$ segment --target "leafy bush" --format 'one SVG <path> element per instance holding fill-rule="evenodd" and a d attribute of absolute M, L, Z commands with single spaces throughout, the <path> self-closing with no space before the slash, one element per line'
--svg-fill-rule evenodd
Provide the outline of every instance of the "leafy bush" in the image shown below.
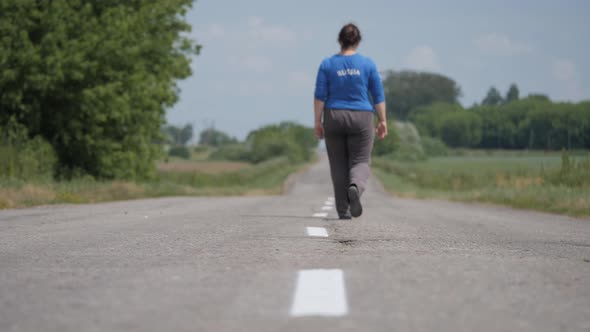
<path fill-rule="evenodd" d="M 210 159 L 217 160 L 248 161 L 246 162 L 259 163 L 279 157 L 286 157 L 291 163 L 297 163 L 311 160 L 313 154 L 313 150 L 317 147 L 318 141 L 315 137 L 312 129 L 292 122 L 283 122 L 277 125 L 269 125 L 250 132 L 244 144 L 234 144 L 220 147 L 209 156 Z"/>
<path fill-rule="evenodd" d="M 209 146 L 218 147 L 235 144 L 238 142 L 236 138 L 231 137 L 227 134 L 212 127 L 203 130 L 200 134 L 199 143 L 201 145 L 207 145 Z"/>
<path fill-rule="evenodd" d="M 373 156 L 380 156 L 389 155 L 393 153 L 400 148 L 400 138 L 396 129 L 396 127 L 393 121 L 388 121 L 388 134 L 385 138 L 381 140 L 376 137 L 373 148 Z"/>
<path fill-rule="evenodd" d="M 254 131 L 249 134 L 246 143 L 250 153 L 248 154 L 249 161 L 256 163 L 272 159 L 277 157 L 284 156 L 294 163 L 311 160 L 313 154 L 313 150 L 317 147 L 318 141 L 315 137 L 312 129 L 292 122 L 283 122 L 278 125 L 272 125 L 266 126 Z"/>
<path fill-rule="evenodd" d="M 426 158 L 424 151 L 421 144 L 421 138 L 415 126 L 408 122 L 393 122 L 389 127 L 390 134 L 384 139 L 384 142 L 376 139 L 375 147 L 373 151 L 374 155 L 379 156 L 386 156 L 391 159 L 410 161 L 415 161 L 422 160 Z"/>
<path fill-rule="evenodd" d="M 209 151 L 209 147 L 207 146 L 202 145 L 198 145 L 193 148 L 193 152 L 197 153 L 198 154 L 205 153 Z"/>
<path fill-rule="evenodd" d="M 426 156 L 431 157 L 447 156 L 449 153 L 449 149 L 445 143 L 441 140 L 437 138 L 427 137 L 422 137 L 421 139 L 422 147 Z"/>
<path fill-rule="evenodd" d="M 193 135 L 193 128 L 191 124 L 187 124 L 182 127 L 178 127 L 173 125 L 167 125 L 162 127 L 161 131 L 163 135 L 164 142 L 173 145 L 186 146 L 188 142 L 192 139 Z"/>
<path fill-rule="evenodd" d="M 173 147 L 168 151 L 169 156 L 173 156 L 178 157 L 185 159 L 190 159 L 190 151 L 187 147 L 183 146 L 175 146 L 177 147 Z"/>
<path fill-rule="evenodd" d="M 235 144 L 233 145 L 229 145 L 221 147 L 216 150 L 209 155 L 209 159 L 214 160 L 218 160 L 241 161 L 250 161 L 250 156 L 249 158 L 250 153 L 244 144 Z"/>
<path fill-rule="evenodd" d="M 56 154 L 52 146 L 45 140 L 39 136 L 29 139 L 28 130 L 22 125 L 16 122 L 15 118 L 11 118 L 2 126 L 0 126 L 0 178 L 26 179 L 45 178 L 53 176 L 56 170 L 57 160 Z"/>
<path fill-rule="evenodd" d="M 47 178 L 52 177 L 55 173 L 57 162 L 57 156 L 51 145 L 41 137 L 38 136 L 21 144 L 9 144 L 0 145 L 0 178 L 13 178 L 24 179 Z"/>
<path fill-rule="evenodd" d="M 310 159 L 311 155 L 310 151 L 306 151 L 305 147 L 300 145 L 286 137 L 282 137 L 278 136 L 273 139 L 269 137 L 260 137 L 253 139 L 251 153 L 249 156 L 251 162 L 257 163 L 281 156 L 287 156 L 290 161 L 295 163 L 305 161 Z"/>

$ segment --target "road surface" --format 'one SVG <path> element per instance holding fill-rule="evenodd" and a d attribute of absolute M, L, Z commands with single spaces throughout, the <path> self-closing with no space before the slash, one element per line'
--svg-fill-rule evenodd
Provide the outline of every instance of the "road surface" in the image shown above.
<path fill-rule="evenodd" d="M 434 331 L 590 331 L 590 220 L 488 206 L 394 198 L 384 193 L 374 181 L 363 199 L 366 213 L 358 220 L 336 221 L 325 157 L 305 173 L 297 176 L 288 194 L 275 197 L 195 198 L 167 198 L 89 205 L 47 207 L 0 211 L 0 331 Z"/>

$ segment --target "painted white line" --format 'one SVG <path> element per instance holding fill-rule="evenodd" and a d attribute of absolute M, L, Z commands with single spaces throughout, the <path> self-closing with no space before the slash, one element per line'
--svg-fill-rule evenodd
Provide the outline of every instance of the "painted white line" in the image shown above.
<path fill-rule="evenodd" d="M 333 201 L 336 199 L 333 197 L 328 197 L 327 201 L 328 200 L 329 201 Z"/>
<path fill-rule="evenodd" d="M 294 299 L 291 310 L 291 316 L 297 317 L 308 316 L 327 316 L 332 317 L 339 316 L 343 316 L 348 313 L 348 309 L 344 284 L 343 272 L 339 269 L 331 269 L 329 270 L 321 269 L 315 270 L 302 270 L 298 272 L 298 276 Z"/>
<path fill-rule="evenodd" d="M 322 237 L 328 237 L 328 234 L 326 229 L 321 227 L 306 227 L 307 233 L 309 236 Z"/>
<path fill-rule="evenodd" d="M 332 210 L 333 208 L 333 206 L 324 206 L 323 205 L 322 210 L 327 211 Z"/>
<path fill-rule="evenodd" d="M 334 202 L 332 201 L 327 201 L 323 204 L 329 206 L 333 206 L 334 204 Z"/>
<path fill-rule="evenodd" d="M 316 218 L 324 218 L 328 216 L 328 213 L 322 212 L 318 213 L 314 213 L 312 216 Z"/>

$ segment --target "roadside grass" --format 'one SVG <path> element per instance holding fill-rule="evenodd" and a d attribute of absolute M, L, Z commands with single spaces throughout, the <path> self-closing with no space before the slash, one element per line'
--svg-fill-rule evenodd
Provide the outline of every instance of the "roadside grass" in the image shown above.
<path fill-rule="evenodd" d="M 82 178 L 69 181 L 59 181 L 40 179 L 31 181 L 15 180 L 0 180 L 0 209 L 28 207 L 38 205 L 68 203 L 74 204 L 171 196 L 217 196 L 240 195 L 267 195 L 280 194 L 283 189 L 283 184 L 289 175 L 303 168 L 307 164 L 293 164 L 285 158 L 278 158 L 256 165 L 226 162 L 217 163 L 205 162 L 191 162 L 195 165 L 189 165 L 172 161 L 172 166 L 166 167 L 159 167 L 158 175 L 155 179 L 141 182 L 123 181 L 97 181 L 91 178 Z"/>
<path fill-rule="evenodd" d="M 252 167 L 253 165 L 245 162 L 223 161 L 211 161 L 205 160 L 201 161 L 197 160 L 186 160 L 179 158 L 175 158 L 165 162 L 158 162 L 157 167 L 158 171 L 165 172 L 197 172 L 209 174 L 216 174 L 237 171 Z"/>
<path fill-rule="evenodd" d="M 526 155 L 518 155 L 512 152 L 505 153 L 497 152 L 492 155 L 473 155 L 432 158 L 423 162 L 405 162 L 376 158 L 373 164 L 375 174 L 382 182 L 387 190 L 401 197 L 416 198 L 430 198 L 472 202 L 480 202 L 507 205 L 512 207 L 537 210 L 577 216 L 590 216 L 590 161 L 585 153 L 577 153 L 576 161 L 567 155 L 535 153 Z"/>

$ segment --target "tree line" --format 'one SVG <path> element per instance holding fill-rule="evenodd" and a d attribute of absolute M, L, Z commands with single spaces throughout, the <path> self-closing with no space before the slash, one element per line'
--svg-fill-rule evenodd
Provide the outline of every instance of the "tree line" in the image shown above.
<path fill-rule="evenodd" d="M 410 121 L 415 124 L 421 135 L 438 138 L 451 147 L 495 149 L 590 149 L 590 101 L 576 103 L 562 102 L 553 102 L 546 95 L 534 94 L 521 99 L 517 84 L 512 84 L 504 96 L 495 87 L 491 87 L 481 102 L 464 109 L 458 101 L 462 91 L 454 80 L 439 74 L 403 71 L 401 72 L 388 72 L 384 79 L 384 87 L 390 116 L 403 121 Z"/>

